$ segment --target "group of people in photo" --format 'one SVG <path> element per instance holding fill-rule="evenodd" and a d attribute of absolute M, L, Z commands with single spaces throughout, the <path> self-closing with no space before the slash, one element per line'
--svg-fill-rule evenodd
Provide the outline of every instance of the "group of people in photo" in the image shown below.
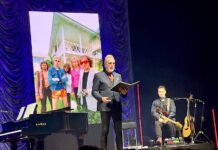
<path fill-rule="evenodd" d="M 53 66 L 48 65 L 47 61 L 41 61 L 40 66 L 41 70 L 36 72 L 35 85 L 36 100 L 41 100 L 41 113 L 45 113 L 49 110 L 46 109 L 47 99 L 50 101 L 51 110 L 55 110 L 59 109 L 58 102 L 62 99 L 63 107 L 67 107 L 71 105 L 71 97 L 75 97 L 76 103 L 77 105 L 81 105 L 85 109 L 91 111 L 97 111 L 97 102 L 91 94 L 94 75 L 98 71 L 94 68 L 92 68 L 92 59 L 88 56 L 85 55 L 80 57 L 74 56 L 71 59 L 71 64 L 67 63 L 63 64 L 63 69 L 61 66 L 61 57 L 57 56 L 53 57 Z"/>

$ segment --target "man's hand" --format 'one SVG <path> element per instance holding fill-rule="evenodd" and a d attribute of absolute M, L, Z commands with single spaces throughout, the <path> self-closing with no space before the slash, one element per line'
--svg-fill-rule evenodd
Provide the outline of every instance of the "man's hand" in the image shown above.
<path fill-rule="evenodd" d="M 108 98 L 110 97 L 102 97 L 102 102 L 107 103 L 111 102 L 112 101 Z"/>
<path fill-rule="evenodd" d="M 126 95 L 128 90 L 127 88 L 121 87 L 120 86 L 119 90 L 122 95 Z"/>
<path fill-rule="evenodd" d="M 88 94 L 87 89 L 83 89 L 82 92 L 82 96 L 87 96 Z"/>

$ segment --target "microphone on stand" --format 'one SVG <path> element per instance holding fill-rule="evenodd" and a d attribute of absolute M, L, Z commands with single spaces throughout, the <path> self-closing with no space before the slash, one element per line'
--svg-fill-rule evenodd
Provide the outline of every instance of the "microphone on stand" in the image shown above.
<path fill-rule="evenodd" d="M 203 101 L 199 99 L 192 99 L 196 102 L 203 103 L 204 105 L 204 101 Z"/>
<path fill-rule="evenodd" d="M 205 104 L 203 103 L 206 103 L 202 100 L 193 98 L 193 96 L 191 93 L 189 98 L 185 97 L 177 97 L 171 98 L 175 101 L 180 100 L 188 100 L 195 103 L 197 102 Z"/>
<path fill-rule="evenodd" d="M 173 101 L 182 100 L 186 100 L 188 98 L 182 97 L 175 97 L 171 99 L 175 100 Z"/>
<path fill-rule="evenodd" d="M 203 103 L 205 102 L 199 99 L 196 99 L 194 98 L 192 93 L 190 93 L 190 95 L 189 100 L 193 101 L 195 104 L 197 102 L 205 104 Z"/>

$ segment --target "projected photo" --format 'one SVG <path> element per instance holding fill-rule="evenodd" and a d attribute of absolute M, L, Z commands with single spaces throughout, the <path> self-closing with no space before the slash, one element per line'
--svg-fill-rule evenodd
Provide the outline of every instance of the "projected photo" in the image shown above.
<path fill-rule="evenodd" d="M 100 116 L 97 110 L 97 102 L 91 94 L 94 75 L 97 72 L 102 71 L 102 55 L 99 31 L 99 23 L 98 14 L 78 13 L 29 12 L 30 18 L 31 37 L 33 61 L 34 75 L 35 93 L 37 105 L 37 113 L 45 113 L 49 111 L 65 108 L 70 106 L 75 112 L 88 112 L 89 116 L 89 123 L 100 123 Z"/>

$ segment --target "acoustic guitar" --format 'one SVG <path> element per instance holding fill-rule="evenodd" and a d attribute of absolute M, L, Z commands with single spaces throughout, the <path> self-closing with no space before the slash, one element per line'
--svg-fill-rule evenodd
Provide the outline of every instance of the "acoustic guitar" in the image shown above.
<path fill-rule="evenodd" d="M 190 115 L 190 99 L 192 99 L 192 95 L 190 93 L 190 96 L 187 100 L 187 112 L 186 116 L 184 120 L 184 126 L 182 131 L 183 135 L 184 138 L 188 138 L 190 135 L 195 133 L 194 120 L 195 119 L 191 116 Z"/>

